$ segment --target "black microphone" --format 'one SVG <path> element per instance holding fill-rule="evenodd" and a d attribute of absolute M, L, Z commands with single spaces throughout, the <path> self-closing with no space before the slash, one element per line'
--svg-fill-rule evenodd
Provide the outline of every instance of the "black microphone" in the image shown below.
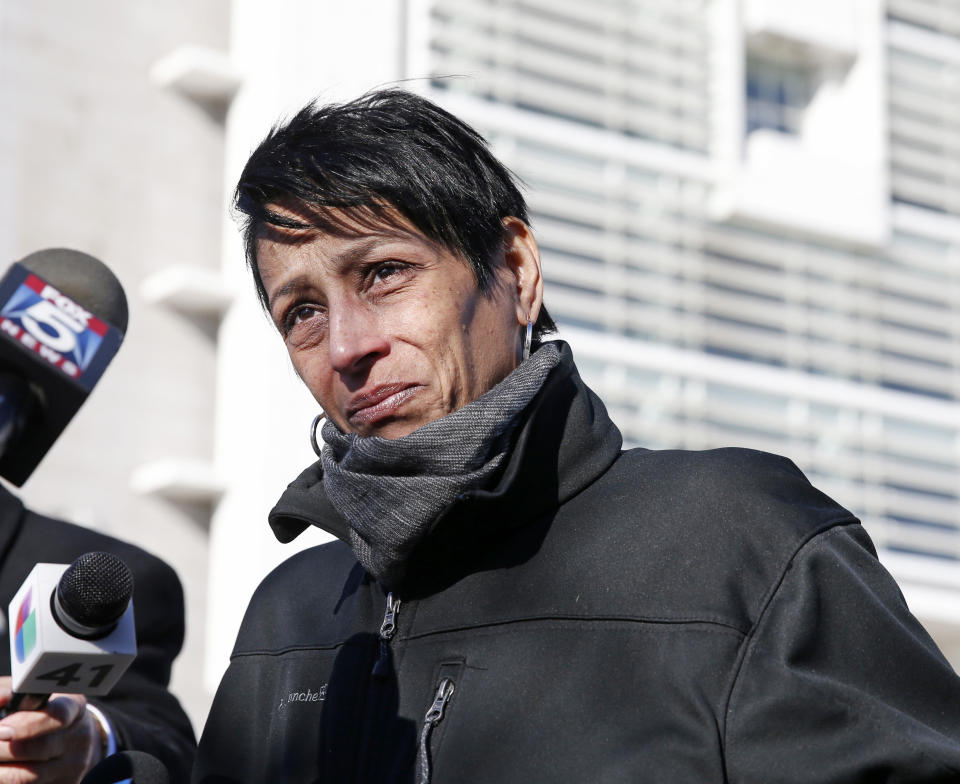
<path fill-rule="evenodd" d="M 52 608 L 55 621 L 73 636 L 85 639 L 98 639 L 106 636 L 114 629 L 126 610 L 133 593 L 134 583 L 132 572 L 122 559 L 108 552 L 89 552 L 78 557 L 62 574 L 52 598 Z"/>
<path fill-rule="evenodd" d="M 130 779 L 133 784 L 170 784 L 170 778 L 167 769 L 156 757 L 141 751 L 120 751 L 104 759 L 85 775 L 79 784 L 113 784 Z"/>
<path fill-rule="evenodd" d="M 99 260 L 82 252 L 65 249 L 49 249 L 34 253 L 13 264 L 0 281 L 0 475 L 19 487 L 24 483 L 78 410 L 121 345 L 129 316 L 125 294 L 115 275 Z"/>
<path fill-rule="evenodd" d="M 131 598 L 134 586 L 132 573 L 121 559 L 111 553 L 91 552 L 80 556 L 68 567 L 62 564 L 36 564 L 10 603 L 10 654 L 13 695 L 4 712 L 41 709 L 52 692 L 106 695 L 136 656 L 136 641 Z"/>

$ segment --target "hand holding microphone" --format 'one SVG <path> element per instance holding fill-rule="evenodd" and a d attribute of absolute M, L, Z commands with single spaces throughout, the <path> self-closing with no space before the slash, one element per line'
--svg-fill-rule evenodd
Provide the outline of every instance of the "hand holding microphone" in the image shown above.
<path fill-rule="evenodd" d="M 137 655 L 132 604 L 133 578 L 124 562 L 112 554 L 98 552 L 81 555 L 70 567 L 60 564 L 37 564 L 14 596 L 9 609 L 12 676 L 12 692 L 6 701 L 6 714 L 0 722 L 0 763 L 0 783 L 32 779 L 19 778 L 25 769 L 42 781 L 76 783 L 103 755 L 100 723 L 86 708 L 86 695 L 105 695 Z M 5 682 L 0 679 L 0 702 Z"/>
<path fill-rule="evenodd" d="M 86 699 L 84 695 L 54 694 L 42 710 L 25 710 L 10 714 L 0 722 L 0 780 L 3 784 L 36 781 L 46 784 L 76 784 L 83 775 L 101 759 L 102 753 L 101 729 L 94 715 L 86 710 Z M 0 679 L 0 703 L 10 694 L 11 680 L 7 675 Z"/>
<path fill-rule="evenodd" d="M 77 784 L 89 770 L 89 781 L 104 784 L 127 763 L 137 784 L 160 784 L 172 748 L 188 756 L 193 739 L 185 718 L 174 701 L 171 708 L 162 671 L 147 677 L 152 693 L 167 700 L 161 713 L 171 726 L 159 725 L 156 742 L 133 721 L 125 701 L 111 719 L 121 721 L 129 741 L 159 751 L 166 763 L 139 752 L 124 752 L 96 766 L 106 749 L 112 751 L 113 724 L 85 700 L 88 694 L 104 694 L 120 676 L 135 652 L 130 594 L 124 579 L 104 578 L 89 566 L 103 567 L 99 556 L 74 565 L 60 579 L 65 565 L 39 564 L 15 598 L 9 621 L 13 678 L 0 678 L 0 783 L 45 782 Z M 0 476 L 19 486 L 25 482 L 97 383 L 122 342 L 127 324 L 127 303 L 120 282 L 104 264 L 89 255 L 68 249 L 50 249 L 31 254 L 0 276 Z M 27 537 L 21 562 L 69 560 L 82 550 L 51 544 L 49 556 L 41 534 Z M 138 694 L 132 707 L 148 697 Z M 175 767 L 182 776 L 184 764 Z"/>

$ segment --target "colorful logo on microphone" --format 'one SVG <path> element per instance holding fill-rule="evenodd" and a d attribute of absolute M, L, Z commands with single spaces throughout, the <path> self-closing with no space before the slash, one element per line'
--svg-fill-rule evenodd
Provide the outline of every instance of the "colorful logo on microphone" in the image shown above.
<path fill-rule="evenodd" d="M 29 274 L 0 309 L 0 330 L 32 350 L 71 377 L 78 378 L 90 365 L 99 348 L 108 329 L 106 324 L 34 274 Z"/>
<path fill-rule="evenodd" d="M 14 645 L 18 662 L 23 663 L 32 652 L 36 642 L 36 609 L 32 604 L 32 587 L 22 601 L 16 615 Z"/>

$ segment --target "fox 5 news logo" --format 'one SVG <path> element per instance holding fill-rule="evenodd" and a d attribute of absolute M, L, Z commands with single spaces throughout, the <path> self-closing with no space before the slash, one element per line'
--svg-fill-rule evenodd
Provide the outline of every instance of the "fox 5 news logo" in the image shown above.
<path fill-rule="evenodd" d="M 79 378 L 90 365 L 102 342 L 108 326 L 51 285 L 31 273 L 16 289 L 0 311 L 0 330 L 38 354 L 72 378 Z"/>

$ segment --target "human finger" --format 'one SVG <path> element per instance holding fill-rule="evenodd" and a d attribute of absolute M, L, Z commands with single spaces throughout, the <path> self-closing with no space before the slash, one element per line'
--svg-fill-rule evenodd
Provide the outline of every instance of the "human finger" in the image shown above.
<path fill-rule="evenodd" d="M 30 739 L 54 733 L 72 725 L 86 713 L 86 701 L 83 695 L 55 694 L 42 710 L 25 710 L 12 713 L 0 720 L 0 745 L 20 742 Z M 6 761 L 4 746 L 0 751 L 0 761 Z"/>
<path fill-rule="evenodd" d="M 63 729 L 39 736 L 7 742 L 0 742 L 0 751 L 12 757 L 11 761 L 0 764 L 0 784 L 35 784 L 76 784 L 102 758 L 102 745 L 99 727 L 95 718 L 86 711 L 81 718 Z"/>

